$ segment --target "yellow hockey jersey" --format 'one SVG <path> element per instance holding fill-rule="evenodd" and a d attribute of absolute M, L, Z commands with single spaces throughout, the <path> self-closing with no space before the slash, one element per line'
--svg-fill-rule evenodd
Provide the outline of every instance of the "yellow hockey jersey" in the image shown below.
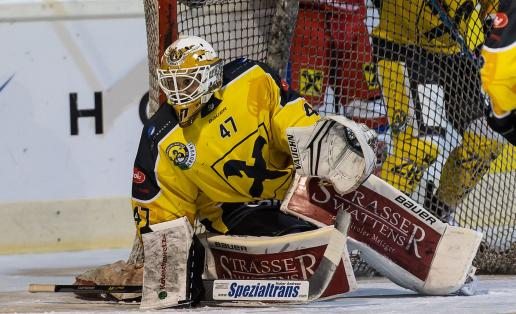
<path fill-rule="evenodd" d="M 482 3 L 488 0 L 479 1 L 475 0 L 378 0 L 380 18 L 379 23 L 373 30 L 372 35 L 379 38 L 404 45 L 414 45 L 435 53 L 454 54 L 460 52 L 461 48 L 452 34 L 453 33 L 440 16 L 439 11 L 435 9 L 434 5 L 439 6 L 451 22 L 466 44 L 468 49 L 472 51 L 484 41 L 482 19 L 477 8 L 477 1 Z"/>
<path fill-rule="evenodd" d="M 195 217 L 210 220 L 212 228 L 224 233 L 228 231 L 222 220 L 221 203 L 245 202 L 264 199 L 283 199 L 293 177 L 293 167 L 286 136 L 286 128 L 292 126 L 306 126 L 314 123 L 320 118 L 312 107 L 264 64 L 242 58 L 227 64 L 224 68 L 224 80 L 222 88 L 216 92 L 191 125 L 185 128 L 180 128 L 171 106 L 163 105 L 144 127 L 134 167 L 132 193 L 132 208 L 138 231 L 142 233 L 149 231 L 149 225 L 185 216 L 193 223 Z"/>
<path fill-rule="evenodd" d="M 482 55 L 485 61 L 485 63 L 481 71 L 483 87 L 490 97 L 493 105 L 493 110 L 497 115 L 501 116 L 516 109 L 516 1 L 501 0 L 494 17 L 493 27 L 482 50 Z"/>

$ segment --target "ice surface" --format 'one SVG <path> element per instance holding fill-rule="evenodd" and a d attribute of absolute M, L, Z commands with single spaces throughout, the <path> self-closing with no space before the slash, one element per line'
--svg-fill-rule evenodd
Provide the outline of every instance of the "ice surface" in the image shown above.
<path fill-rule="evenodd" d="M 229 313 L 392 313 L 410 314 L 415 313 L 516 313 L 516 276 L 480 276 L 479 293 L 471 297 L 447 296 L 443 297 L 423 296 L 397 286 L 382 278 L 359 279 L 359 290 L 346 297 L 330 301 L 316 302 L 312 304 L 299 306 L 258 308 L 254 307 L 226 307 L 204 306 L 191 309 L 171 309 L 158 311 L 161 313 L 193 313 L 198 312 Z M 72 284 L 76 275 L 89 268 L 127 258 L 129 250 L 98 250 L 75 252 L 0 256 L 0 313 L 56 312 L 63 313 L 122 313 L 139 311 L 139 303 L 94 302 L 78 299 L 68 293 L 27 293 L 28 283 Z"/>

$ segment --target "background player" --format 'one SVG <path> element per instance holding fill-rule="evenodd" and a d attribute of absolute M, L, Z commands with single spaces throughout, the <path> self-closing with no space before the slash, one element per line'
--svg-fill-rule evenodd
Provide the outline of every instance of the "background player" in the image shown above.
<path fill-rule="evenodd" d="M 349 112 L 358 111 L 361 107 L 364 111 L 369 104 L 370 113 L 376 113 L 376 118 L 364 113 L 360 117 L 358 113 L 354 118 L 363 119 L 366 124 L 373 128 L 385 127 L 386 121 L 385 115 L 381 115 L 381 104 L 377 104 L 379 108 L 372 107 L 375 100 L 381 102 L 381 96 L 376 77 L 376 72 L 372 59 L 372 50 L 369 41 L 369 35 L 365 22 L 367 10 L 363 0 L 320 0 L 318 1 L 301 1 L 290 53 L 291 71 L 289 79 L 293 87 L 314 106 L 325 107 L 325 97 L 328 88 L 332 88 L 334 92 L 335 113 L 341 112 L 340 106 L 349 106 Z"/>
<path fill-rule="evenodd" d="M 365 124 L 379 133 L 385 132 L 388 127 L 388 122 L 377 78 L 375 65 L 372 58 L 372 50 L 368 30 L 365 23 L 367 8 L 364 0 L 318 0 L 316 1 L 300 1 L 298 14 L 290 52 L 290 69 L 287 80 L 304 98 L 322 113 L 342 113 L 357 122 Z M 378 174 L 386 152 L 386 143 L 379 140 L 378 157 Z M 333 99 L 327 96 L 332 93 L 328 90 L 333 90 Z"/>
<path fill-rule="evenodd" d="M 481 72 L 484 89 L 489 95 L 491 99 L 491 106 L 487 113 L 487 119 L 491 128 L 504 136 L 511 144 L 516 145 L 516 2 L 501 0 L 495 10 L 492 29 L 482 49 L 482 55 L 485 62 Z"/>
<path fill-rule="evenodd" d="M 392 152 L 383 165 L 381 177 L 397 188 L 410 195 L 415 191 L 424 173 L 440 154 L 438 144 L 424 137 L 437 134 L 424 124 L 423 111 L 418 98 L 418 85 L 431 83 L 439 85 L 443 89 L 445 113 L 447 120 L 462 137 L 462 142 L 450 152 L 441 172 L 439 186 L 435 192 L 427 191 L 425 203 L 438 216 L 446 220 L 465 196 L 488 170 L 491 162 L 501 152 L 502 144 L 489 136 L 482 135 L 474 121 L 482 115 L 485 100 L 481 90 L 478 51 L 484 40 L 483 21 L 476 1 L 450 0 L 444 1 L 421 1 L 383 0 L 375 2 L 380 14 L 379 24 L 373 31 L 373 44 L 384 101 L 386 105 L 393 139 Z M 399 15 L 399 7 L 408 13 Z"/>

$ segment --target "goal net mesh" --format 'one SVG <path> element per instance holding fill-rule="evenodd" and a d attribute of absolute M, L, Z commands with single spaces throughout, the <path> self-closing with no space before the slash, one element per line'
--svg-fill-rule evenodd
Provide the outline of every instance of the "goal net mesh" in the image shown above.
<path fill-rule="evenodd" d="M 145 0 L 149 53 L 151 113 L 161 103 L 154 73 L 163 49 L 180 34 L 197 35 L 210 42 L 226 62 L 242 57 L 267 62 L 322 114 L 340 114 L 366 124 L 378 132 L 380 141 L 375 174 L 410 196 L 442 219 L 454 224 L 481 231 L 484 235 L 482 244 L 474 263 L 483 273 L 516 273 L 516 150 L 487 127 L 482 113 L 490 101 L 481 88 L 480 71 L 482 64 L 480 49 L 492 26 L 496 9 L 495 0 L 372 0 L 314 0 L 310 1 L 274 0 L 209 0 L 201 1 Z M 356 270 L 361 273 L 372 273 L 357 255 L 352 256 Z"/>

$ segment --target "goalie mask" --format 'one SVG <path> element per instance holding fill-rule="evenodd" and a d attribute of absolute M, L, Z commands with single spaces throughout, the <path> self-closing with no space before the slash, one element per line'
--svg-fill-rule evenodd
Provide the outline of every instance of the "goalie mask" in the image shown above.
<path fill-rule="evenodd" d="M 222 61 L 210 44 L 201 38 L 194 36 L 180 36 L 178 40 L 171 44 L 166 50 L 161 60 L 161 65 L 157 72 L 159 85 L 167 97 L 167 102 L 172 105 L 179 120 L 179 126 L 185 127 L 193 123 L 195 118 L 202 108 L 208 101 L 215 90 L 221 87 L 222 83 L 222 69 L 223 65 Z"/>

